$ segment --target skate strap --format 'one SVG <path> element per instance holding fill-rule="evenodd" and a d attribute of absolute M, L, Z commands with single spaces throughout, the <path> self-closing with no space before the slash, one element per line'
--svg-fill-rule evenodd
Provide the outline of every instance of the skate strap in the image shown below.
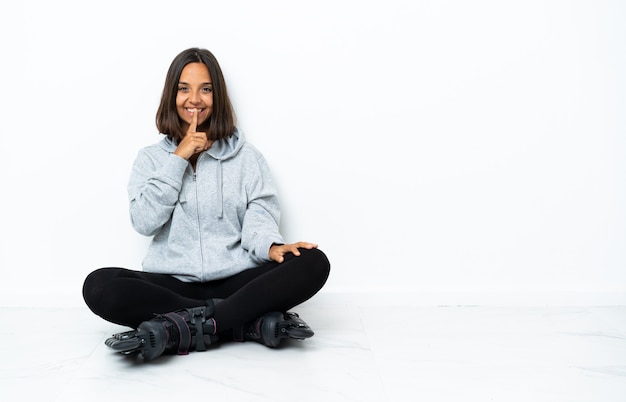
<path fill-rule="evenodd" d="M 196 330 L 195 337 L 195 351 L 206 351 L 206 344 L 212 344 L 210 334 L 204 334 L 204 329 L 203 325 L 206 320 L 207 307 L 197 307 L 195 308 L 186 309 L 189 315 L 189 319 L 190 325 L 194 326 Z"/>
<path fill-rule="evenodd" d="M 206 312 L 205 316 L 208 317 L 212 317 L 214 314 L 215 305 L 223 300 L 224 299 L 217 299 L 213 298 L 215 299 L 210 299 L 206 300 Z"/>
<path fill-rule="evenodd" d="M 179 336 L 179 342 L 178 347 L 177 354 L 181 355 L 185 355 L 189 353 L 192 338 L 190 329 L 183 317 L 175 313 L 166 313 L 164 316 L 177 327 Z"/>

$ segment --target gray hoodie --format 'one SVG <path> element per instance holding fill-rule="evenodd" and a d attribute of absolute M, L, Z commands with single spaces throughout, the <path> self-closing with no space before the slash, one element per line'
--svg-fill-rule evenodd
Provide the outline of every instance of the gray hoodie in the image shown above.
<path fill-rule="evenodd" d="M 187 160 L 173 154 L 177 145 L 166 137 L 159 142 L 140 150 L 134 163 L 128 186 L 131 222 L 136 232 L 153 238 L 143 262 L 143 271 L 171 274 L 183 281 L 206 281 L 224 278 L 269 261 L 269 248 L 274 243 L 284 243 L 279 231 L 279 205 L 274 184 L 266 161 L 260 152 L 246 141 L 242 132 L 236 129 L 232 136 L 214 143 L 211 148 L 198 157 L 195 173 Z"/>

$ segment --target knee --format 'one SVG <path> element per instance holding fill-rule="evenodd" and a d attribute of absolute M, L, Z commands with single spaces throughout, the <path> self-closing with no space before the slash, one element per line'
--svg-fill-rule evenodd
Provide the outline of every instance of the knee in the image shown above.
<path fill-rule="evenodd" d="M 82 292 L 83 298 L 86 304 L 93 310 L 93 304 L 99 299 L 99 295 L 101 290 L 101 282 L 99 278 L 99 271 L 101 270 L 96 270 L 87 275 L 83 283 Z"/>
<path fill-rule="evenodd" d="M 84 281 L 82 291 L 84 301 L 91 310 L 97 313 L 100 309 L 99 307 L 102 302 L 103 296 L 103 290 L 107 284 L 111 279 L 112 270 L 109 268 L 100 268 L 88 274 Z"/>
<path fill-rule="evenodd" d="M 319 280 L 322 284 L 325 283 L 329 276 L 330 272 L 330 263 L 326 255 L 322 250 L 316 248 L 314 249 L 300 249 L 301 254 L 300 258 L 304 257 L 307 261 L 307 266 L 311 272 L 311 276 L 312 275 Z"/>

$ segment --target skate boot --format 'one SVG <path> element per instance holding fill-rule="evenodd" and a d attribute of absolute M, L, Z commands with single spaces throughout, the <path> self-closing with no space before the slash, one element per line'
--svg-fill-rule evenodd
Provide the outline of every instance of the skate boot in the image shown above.
<path fill-rule="evenodd" d="M 289 338 L 299 340 L 303 340 L 314 335 L 313 331 L 296 313 L 290 312 L 283 313 L 279 312 L 270 312 L 247 324 L 243 328 L 243 336 L 238 340 L 243 341 L 253 340 L 272 348 L 278 347 L 282 340 Z"/>
<path fill-rule="evenodd" d="M 215 322 L 212 317 L 213 313 L 213 304 L 206 306 L 185 309 L 165 314 L 161 314 L 150 320 L 142 322 L 137 329 L 116 334 L 106 340 L 105 345 L 122 354 L 129 354 L 138 353 L 146 360 L 152 360 L 164 354 L 172 354 L 187 355 L 191 350 L 204 351 L 211 344 L 216 342 L 219 338 L 215 335 L 216 327 Z"/>

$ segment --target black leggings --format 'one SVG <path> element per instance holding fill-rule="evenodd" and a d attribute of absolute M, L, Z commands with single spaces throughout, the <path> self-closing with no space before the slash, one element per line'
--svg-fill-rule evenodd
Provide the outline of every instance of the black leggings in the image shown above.
<path fill-rule="evenodd" d="M 285 311 L 309 299 L 321 289 L 329 276 L 330 264 L 325 254 L 317 249 L 300 249 L 301 255 L 296 257 L 292 254 L 286 254 L 284 263 L 271 262 L 224 279 L 201 283 L 197 282 L 183 282 L 169 275 L 143 272 L 121 268 L 101 268 L 88 275 L 83 286 L 83 296 L 86 303 L 93 312 L 108 321 L 118 324 L 135 328 L 142 322 L 151 319 L 156 314 L 205 305 L 207 300 L 213 298 L 224 299 L 215 307 L 214 318 L 217 324 L 217 331 L 221 332 L 236 328 L 270 311 Z"/>

